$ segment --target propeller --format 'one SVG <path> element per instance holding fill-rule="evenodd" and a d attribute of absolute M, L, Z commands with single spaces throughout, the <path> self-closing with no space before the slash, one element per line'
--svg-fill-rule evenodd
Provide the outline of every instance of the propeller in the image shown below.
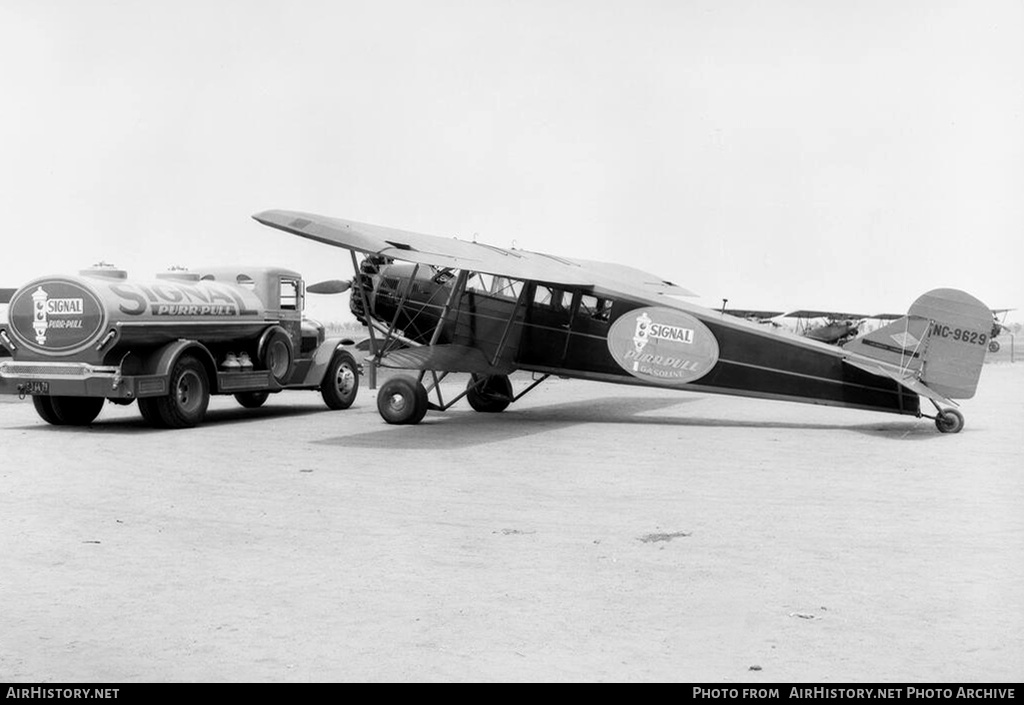
<path fill-rule="evenodd" d="M 306 286 L 306 291 L 315 294 L 336 294 L 346 292 L 351 286 L 351 282 L 342 280 L 326 280 Z"/>

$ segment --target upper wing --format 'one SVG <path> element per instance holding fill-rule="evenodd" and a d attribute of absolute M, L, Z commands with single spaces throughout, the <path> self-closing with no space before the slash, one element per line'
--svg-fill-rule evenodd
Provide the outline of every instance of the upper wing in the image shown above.
<path fill-rule="evenodd" d="M 622 265 L 565 258 L 518 249 L 509 250 L 485 244 L 422 234 L 347 220 L 293 211 L 269 210 L 253 215 L 258 222 L 302 237 L 364 253 L 381 255 L 420 264 L 470 270 L 483 273 L 575 287 L 589 287 L 598 292 L 634 292 L 649 296 L 655 294 L 694 295 L 689 291 L 646 272 Z"/>
<path fill-rule="evenodd" d="M 750 310 L 740 309 L 730 309 L 726 308 L 723 312 L 726 314 L 741 318 L 752 319 L 762 319 L 767 320 L 782 315 L 783 311 Z"/>
<path fill-rule="evenodd" d="M 844 319 L 859 319 L 868 318 L 867 314 L 841 312 L 822 310 L 799 310 L 785 314 L 784 318 L 821 318 Z"/>

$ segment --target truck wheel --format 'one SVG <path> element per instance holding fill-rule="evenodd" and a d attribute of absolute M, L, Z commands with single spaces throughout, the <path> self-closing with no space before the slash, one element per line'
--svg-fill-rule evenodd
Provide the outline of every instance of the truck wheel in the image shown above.
<path fill-rule="evenodd" d="M 209 384 L 206 372 L 200 361 L 191 356 L 184 356 L 176 362 L 171 373 L 169 386 L 170 392 L 167 396 L 154 397 L 155 407 L 163 426 L 170 428 L 184 428 L 197 426 L 203 419 L 209 402 Z"/>
<path fill-rule="evenodd" d="M 513 397 L 513 391 L 511 383 L 507 375 L 490 375 L 485 377 L 483 382 L 478 385 L 479 379 L 478 375 L 473 375 L 467 385 L 467 400 L 472 408 L 477 412 L 490 413 L 499 413 L 509 406 Z"/>
<path fill-rule="evenodd" d="M 269 370 L 271 375 L 278 384 L 283 385 L 287 383 L 292 366 L 293 349 L 290 338 L 282 329 L 272 330 L 260 349 L 260 362 L 263 368 Z"/>
<path fill-rule="evenodd" d="M 269 396 L 269 392 L 265 391 L 250 391 L 246 392 L 236 393 L 234 396 L 236 400 L 242 407 L 249 408 L 258 408 L 266 402 Z"/>
<path fill-rule="evenodd" d="M 32 396 L 33 404 L 37 413 L 43 420 L 52 425 L 63 425 L 64 422 L 58 417 L 52 403 L 52 398 L 47 396 Z"/>
<path fill-rule="evenodd" d="M 359 378 L 358 365 L 350 352 L 343 350 L 335 350 L 321 384 L 321 395 L 327 407 L 333 410 L 340 410 L 349 408 L 357 396 L 359 385 Z"/>
<path fill-rule="evenodd" d="M 78 397 L 56 396 L 51 398 L 52 408 L 56 416 L 63 425 L 82 426 L 91 424 L 99 414 L 106 399 L 102 397 Z"/>
<path fill-rule="evenodd" d="M 406 377 L 396 377 L 389 380 L 382 385 L 377 396 L 377 404 L 379 413 L 387 423 L 399 425 L 419 423 L 425 415 L 428 404 L 427 393 L 423 385 L 416 381 Z"/>
<path fill-rule="evenodd" d="M 143 418 L 152 428 L 165 428 L 157 403 L 161 397 L 142 397 L 138 399 L 138 407 Z"/>

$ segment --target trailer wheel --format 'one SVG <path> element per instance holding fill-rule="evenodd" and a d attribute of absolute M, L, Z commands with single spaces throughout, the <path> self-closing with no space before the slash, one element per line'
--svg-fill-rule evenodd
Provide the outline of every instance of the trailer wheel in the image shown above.
<path fill-rule="evenodd" d="M 37 413 L 43 420 L 52 425 L 63 425 L 64 422 L 60 419 L 53 407 L 52 398 L 47 396 L 32 396 L 33 404 Z"/>
<path fill-rule="evenodd" d="M 100 397 L 80 397 L 56 396 L 51 398 L 52 410 L 63 425 L 81 426 L 88 425 L 100 414 L 106 398 Z"/>
<path fill-rule="evenodd" d="M 321 384 L 321 395 L 327 407 L 333 410 L 340 410 L 349 408 L 357 396 L 359 385 L 359 378 L 358 365 L 352 354 L 344 350 L 335 350 Z"/>
<path fill-rule="evenodd" d="M 379 413 L 387 423 L 399 425 L 420 423 L 427 411 L 428 401 L 427 393 L 423 385 L 412 379 L 405 377 L 396 377 L 389 380 L 382 385 L 377 396 L 377 404 Z"/>
<path fill-rule="evenodd" d="M 471 407 L 477 412 L 490 413 L 499 413 L 509 406 L 513 397 L 513 391 L 511 383 L 507 375 L 491 375 L 484 377 L 484 381 L 479 384 L 480 376 L 473 375 L 467 385 L 467 399 Z"/>
<path fill-rule="evenodd" d="M 206 372 L 200 361 L 193 357 L 185 355 L 176 362 L 171 373 L 169 386 L 170 392 L 167 396 L 153 398 L 155 407 L 163 426 L 170 428 L 184 428 L 197 426 L 203 419 L 209 402 L 209 384 Z"/>
<path fill-rule="evenodd" d="M 261 407 L 266 402 L 269 397 L 269 392 L 265 391 L 249 391 L 234 394 L 234 398 L 242 407 L 252 409 Z"/>
<path fill-rule="evenodd" d="M 964 417 L 957 409 L 947 408 L 942 410 L 935 416 L 935 422 L 936 426 L 941 433 L 957 433 L 961 431 L 964 425 Z"/>

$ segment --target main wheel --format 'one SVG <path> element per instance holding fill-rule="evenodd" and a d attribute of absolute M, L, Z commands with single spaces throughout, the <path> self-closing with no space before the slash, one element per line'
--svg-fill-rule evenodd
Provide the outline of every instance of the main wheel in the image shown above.
<path fill-rule="evenodd" d="M 46 396 L 33 396 L 32 399 L 34 407 L 37 413 L 43 420 L 52 425 L 63 425 L 63 422 L 57 414 L 53 406 L 52 397 Z"/>
<path fill-rule="evenodd" d="M 269 396 L 269 392 L 265 391 L 249 391 L 234 394 L 235 399 L 242 407 L 249 408 L 258 408 L 266 402 Z"/>
<path fill-rule="evenodd" d="M 951 408 L 941 409 L 935 419 L 935 423 L 938 429 L 941 433 L 957 433 L 961 431 L 964 425 L 964 417 L 959 411 Z"/>
<path fill-rule="evenodd" d="M 55 396 L 51 399 L 53 412 L 63 425 L 82 426 L 91 424 L 101 411 L 105 401 L 104 397 L 83 397 Z"/>
<path fill-rule="evenodd" d="M 192 356 L 183 356 L 175 364 L 170 377 L 170 393 L 166 396 L 153 398 L 155 410 L 163 426 L 170 428 L 183 428 L 196 426 L 203 420 L 209 401 L 209 384 L 207 374 L 201 362 Z"/>
<path fill-rule="evenodd" d="M 379 413 L 388 424 L 418 424 L 425 415 L 428 404 L 427 393 L 423 385 L 416 381 L 406 377 L 396 377 L 389 380 L 382 385 L 377 396 L 377 404 Z"/>
<path fill-rule="evenodd" d="M 995 353 L 999 351 L 1001 346 L 999 342 L 995 340 L 990 340 L 988 347 L 989 352 Z"/>
<path fill-rule="evenodd" d="M 321 383 L 320 392 L 325 403 L 331 410 L 340 410 L 349 408 L 357 396 L 359 385 L 359 378 L 358 365 L 352 354 L 347 351 L 339 349 L 335 351 Z"/>
<path fill-rule="evenodd" d="M 473 375 L 467 385 L 467 399 L 471 407 L 476 411 L 486 413 L 495 413 L 503 411 L 511 403 L 513 396 L 513 391 L 511 383 L 507 375 L 491 375 L 484 377 L 483 383 L 479 383 L 480 377 Z"/>

